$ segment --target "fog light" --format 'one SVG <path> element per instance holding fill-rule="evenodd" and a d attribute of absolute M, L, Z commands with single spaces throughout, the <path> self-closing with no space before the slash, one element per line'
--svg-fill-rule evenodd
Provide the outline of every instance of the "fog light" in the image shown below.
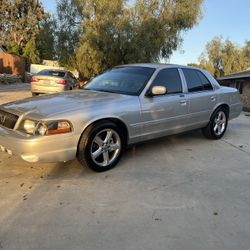
<path fill-rule="evenodd" d="M 38 162 L 39 158 L 38 156 L 32 155 L 22 154 L 21 157 L 23 160 L 31 163 L 35 163 Z"/>

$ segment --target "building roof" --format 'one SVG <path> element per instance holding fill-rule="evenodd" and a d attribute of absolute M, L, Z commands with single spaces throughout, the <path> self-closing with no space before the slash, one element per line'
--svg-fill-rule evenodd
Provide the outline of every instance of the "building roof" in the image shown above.
<path fill-rule="evenodd" d="M 222 77 L 218 78 L 218 80 L 226 80 L 239 79 L 250 78 L 250 69 L 240 72 L 232 74 Z"/>

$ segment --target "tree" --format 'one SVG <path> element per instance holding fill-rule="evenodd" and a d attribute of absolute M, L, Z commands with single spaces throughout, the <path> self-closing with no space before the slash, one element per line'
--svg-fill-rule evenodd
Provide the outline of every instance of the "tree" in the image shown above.
<path fill-rule="evenodd" d="M 215 37 L 213 40 L 207 43 L 205 51 L 201 55 L 199 59 L 199 67 L 200 67 L 208 71 L 212 74 L 217 78 L 233 73 L 245 70 L 250 66 L 250 43 L 247 41 L 245 46 L 241 48 L 228 39 L 225 41 L 220 37 Z"/>
<path fill-rule="evenodd" d="M 201 63 L 202 66 L 209 67 L 213 68 L 213 73 L 216 78 L 221 76 L 222 75 L 223 75 L 222 55 L 223 45 L 222 38 L 220 37 L 215 37 L 213 40 L 206 45 L 206 52 L 205 52 L 202 54 L 200 59 Z M 208 58 L 208 61 L 206 61 L 206 54 Z"/>
<path fill-rule="evenodd" d="M 40 26 L 40 30 L 36 40 L 37 46 L 38 51 L 41 59 L 50 60 L 54 60 L 56 56 L 55 47 L 55 43 L 56 35 L 55 37 L 56 24 L 54 19 L 51 15 L 47 15 L 47 17 L 43 20 L 41 21 Z"/>
<path fill-rule="evenodd" d="M 246 41 L 245 44 L 245 45 L 242 50 L 242 53 L 244 58 L 244 62 L 247 68 L 250 68 L 250 41 Z"/>
<path fill-rule="evenodd" d="M 23 51 L 22 56 L 27 59 L 30 63 L 39 63 L 40 60 L 39 53 L 36 46 L 36 41 L 33 39 L 31 39 L 31 41 L 30 39 L 24 48 Z"/>
<path fill-rule="evenodd" d="M 55 48 L 58 59 L 61 65 L 65 66 L 69 66 L 75 60 L 73 60 L 81 34 L 81 30 L 82 20 L 80 4 L 73 0 L 59 0 L 57 6 L 56 27 L 57 25 L 56 34 L 56 41 Z"/>
<path fill-rule="evenodd" d="M 20 55 L 19 47 L 17 43 L 14 41 L 10 41 L 7 49 L 7 52 L 14 55 Z"/>
<path fill-rule="evenodd" d="M 223 75 L 227 75 L 231 73 L 238 72 L 244 70 L 245 66 L 244 58 L 242 52 L 241 48 L 240 48 L 235 45 L 228 39 L 227 39 L 224 44 L 223 48 L 222 49 L 222 57 L 221 55 L 222 67 Z"/>
<path fill-rule="evenodd" d="M 89 78 L 115 65 L 128 63 L 147 62 L 157 62 L 161 58 L 168 59 L 171 54 L 182 43 L 181 32 L 191 29 L 198 21 L 201 15 L 201 5 L 204 0 L 178 0 L 174 1 L 156 0 L 138 0 L 133 3 L 123 0 L 109 1 L 111 0 L 101 0 L 97 1 L 91 0 L 84 1 L 76 1 L 76 5 L 81 9 L 83 20 L 83 34 L 81 38 L 79 47 L 76 54 L 76 65 L 79 71 L 85 76 Z"/>
<path fill-rule="evenodd" d="M 187 66 L 194 67 L 200 68 L 199 67 L 201 66 L 199 64 L 195 63 L 188 63 Z"/>
<path fill-rule="evenodd" d="M 8 48 L 12 49 L 11 43 L 15 42 L 15 46 L 18 46 L 18 51 L 21 56 L 22 51 L 26 45 L 30 40 L 34 40 L 39 32 L 39 22 L 44 19 L 45 15 L 43 7 L 37 0 L 0 0 L 0 43 L 4 45 Z"/>

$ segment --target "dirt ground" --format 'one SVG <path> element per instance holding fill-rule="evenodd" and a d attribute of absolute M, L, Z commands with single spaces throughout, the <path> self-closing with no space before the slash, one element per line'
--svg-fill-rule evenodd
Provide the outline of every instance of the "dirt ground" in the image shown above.
<path fill-rule="evenodd" d="M 0 105 L 4 103 L 5 103 L 9 102 L 26 98 L 31 97 L 30 86 L 30 84 L 26 83 L 20 83 L 16 84 L 4 85 L 0 84 Z"/>

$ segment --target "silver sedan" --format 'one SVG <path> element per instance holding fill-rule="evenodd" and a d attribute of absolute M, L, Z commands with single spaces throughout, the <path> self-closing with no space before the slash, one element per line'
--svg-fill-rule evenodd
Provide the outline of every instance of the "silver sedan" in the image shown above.
<path fill-rule="evenodd" d="M 79 82 L 71 72 L 62 70 L 46 69 L 39 72 L 31 78 L 31 91 L 33 96 L 35 96 L 41 94 L 47 94 L 60 92 L 77 88 L 79 88 Z"/>
<path fill-rule="evenodd" d="M 229 119 L 237 118 L 242 110 L 242 106 L 237 89 L 221 87 L 213 77 L 205 71 L 195 68 L 176 65 L 158 64 L 136 64 L 116 67 L 98 76 L 89 82 L 84 90 L 73 91 L 32 98 L 0 106 L 0 148 L 5 152 L 16 155 L 29 162 L 63 162 L 71 160 L 77 157 L 82 165 L 88 166 L 95 171 L 105 171 L 114 167 L 120 159 L 125 148 L 129 145 L 143 141 L 196 129 L 202 129 L 204 135 L 211 139 L 220 139 L 226 131 Z"/>

